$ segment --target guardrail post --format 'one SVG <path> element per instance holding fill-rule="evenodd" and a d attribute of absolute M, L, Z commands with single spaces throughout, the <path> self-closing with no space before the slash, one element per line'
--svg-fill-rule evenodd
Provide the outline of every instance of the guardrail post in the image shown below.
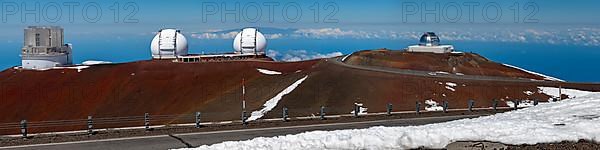
<path fill-rule="evenodd" d="M 469 100 L 468 103 L 468 111 L 471 112 L 473 111 L 473 107 L 475 102 L 473 101 L 475 100 Z"/>
<path fill-rule="evenodd" d="M 88 116 L 87 118 L 87 122 L 88 134 L 89 136 L 93 135 L 93 123 L 92 116 Z"/>
<path fill-rule="evenodd" d="M 517 100 L 513 100 L 514 108 L 514 110 L 517 110 L 518 109 L 519 101 Z"/>
<path fill-rule="evenodd" d="M 323 106 L 321 106 L 320 113 L 320 118 L 321 120 L 325 120 L 326 119 L 325 116 L 325 107 Z"/>
<path fill-rule="evenodd" d="M 493 99 L 492 106 L 494 112 L 496 112 L 497 111 L 498 101 L 495 99 Z"/>
<path fill-rule="evenodd" d="M 387 105 L 387 115 L 390 116 L 391 116 L 392 109 L 392 105 L 393 104 L 389 103 Z"/>
<path fill-rule="evenodd" d="M 420 107 L 421 103 L 417 101 L 416 104 L 416 114 L 420 114 Z"/>
<path fill-rule="evenodd" d="M 23 138 L 25 139 L 28 138 L 27 133 L 27 120 L 23 120 L 20 122 L 21 128 L 22 139 Z"/>
<path fill-rule="evenodd" d="M 144 122 L 145 130 L 148 131 L 150 130 L 150 117 L 149 113 L 145 113 L 144 116 Z"/>
<path fill-rule="evenodd" d="M 532 105 L 537 106 L 539 104 L 539 100 L 535 99 L 534 102 L 534 104 Z"/>
<path fill-rule="evenodd" d="M 242 111 L 242 112 L 241 116 L 242 114 L 241 118 L 242 124 L 245 128 L 247 126 L 247 122 L 246 111 Z"/>
<path fill-rule="evenodd" d="M 284 122 L 287 122 L 288 120 L 289 115 L 288 114 L 288 108 L 286 107 L 283 108 L 282 117 Z"/>
<path fill-rule="evenodd" d="M 359 106 L 356 102 L 354 105 L 354 117 L 357 118 L 358 118 L 358 114 L 360 110 Z"/>
<path fill-rule="evenodd" d="M 200 112 L 196 112 L 195 115 L 195 128 L 200 128 L 201 126 L 200 127 L 201 117 L 201 113 Z"/>
<path fill-rule="evenodd" d="M 442 108 L 443 106 L 443 112 L 446 113 L 447 113 L 448 109 L 448 101 L 443 101 Z"/>

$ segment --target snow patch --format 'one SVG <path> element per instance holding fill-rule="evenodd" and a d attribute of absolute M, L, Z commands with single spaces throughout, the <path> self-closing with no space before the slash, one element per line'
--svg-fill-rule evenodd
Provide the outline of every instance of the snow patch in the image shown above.
<path fill-rule="evenodd" d="M 444 83 L 448 86 L 452 87 L 456 87 L 458 85 L 456 83 L 448 82 Z"/>
<path fill-rule="evenodd" d="M 519 100 L 517 107 L 520 108 L 529 107 L 536 106 L 534 105 L 535 101 L 529 100 Z M 515 105 L 513 101 L 505 101 L 506 105 L 512 108 L 514 108 Z"/>
<path fill-rule="evenodd" d="M 278 75 L 282 74 L 281 72 L 275 71 L 264 69 L 257 68 L 258 71 L 263 74 L 270 75 Z"/>
<path fill-rule="evenodd" d="M 358 115 L 366 115 L 367 113 L 368 108 L 362 106 L 364 105 L 361 103 L 356 103 L 354 104 L 359 106 L 359 110 Z M 350 113 L 350 114 L 354 114 L 354 110 L 353 109 Z"/>
<path fill-rule="evenodd" d="M 243 149 L 413 149 L 421 147 L 437 149 L 441 149 L 451 142 L 460 141 L 491 141 L 514 145 L 558 142 L 563 141 L 576 141 L 582 139 L 600 142 L 600 93 L 595 93 L 589 95 L 553 103 L 544 103 L 537 106 L 473 119 L 464 119 L 442 123 L 417 126 L 391 127 L 373 127 L 365 129 L 354 129 L 330 131 L 315 131 L 292 135 L 285 135 L 273 137 L 260 137 L 244 141 L 233 141 L 220 143 L 212 145 L 203 145 L 193 150 L 216 149 L 226 149 L 230 150 Z"/>
<path fill-rule="evenodd" d="M 345 56 L 340 60 L 343 62 L 348 58 L 346 57 L 348 57 L 352 54 L 349 54 Z"/>
<path fill-rule="evenodd" d="M 530 96 L 534 94 L 533 92 L 529 91 L 523 91 L 523 93 Z"/>
<path fill-rule="evenodd" d="M 443 107 L 439 106 L 437 102 L 433 100 L 430 99 L 425 101 L 426 107 L 425 105 L 425 110 L 430 111 L 443 111 Z M 442 95 L 445 96 L 445 94 Z"/>
<path fill-rule="evenodd" d="M 447 86 L 444 87 L 449 90 L 454 92 L 455 91 L 456 91 L 453 87 Z"/>
<path fill-rule="evenodd" d="M 277 104 L 281 99 L 284 96 L 290 93 L 291 92 L 306 79 L 307 79 L 308 76 L 305 76 L 305 77 L 298 80 L 279 93 L 274 97 L 266 101 L 264 105 L 263 103 L 263 108 L 260 110 L 252 112 L 250 118 L 249 116 L 248 121 L 252 121 L 260 118 L 264 116 L 264 114 L 275 108 Z"/>
<path fill-rule="evenodd" d="M 107 64 L 112 64 L 112 62 L 106 61 L 99 61 L 93 60 L 90 60 L 82 62 L 83 65 L 92 65 Z"/>
<path fill-rule="evenodd" d="M 455 87 L 458 85 L 456 83 L 448 82 L 446 82 L 445 85 L 446 85 L 445 88 L 454 92 L 455 90 L 456 92 Z M 439 82 L 440 85 L 443 83 Z"/>
<path fill-rule="evenodd" d="M 508 67 L 514 68 L 528 73 L 543 77 L 545 80 L 556 81 L 564 82 L 565 81 L 554 77 L 549 76 L 535 72 L 524 69 L 514 66 L 507 64 L 502 64 Z"/>
<path fill-rule="evenodd" d="M 450 75 L 450 73 L 442 71 L 437 71 L 435 72 L 429 72 L 428 75 L 435 76 L 439 74 L 446 75 Z"/>
<path fill-rule="evenodd" d="M 91 67 L 89 66 L 73 66 L 69 67 L 53 67 L 50 69 L 75 69 L 78 71 L 76 72 L 81 72 L 82 70 Z"/>

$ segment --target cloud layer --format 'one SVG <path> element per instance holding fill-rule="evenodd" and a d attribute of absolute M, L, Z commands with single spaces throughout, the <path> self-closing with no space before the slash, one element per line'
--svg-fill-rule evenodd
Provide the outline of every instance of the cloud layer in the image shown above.
<path fill-rule="evenodd" d="M 283 51 L 271 50 L 267 50 L 267 56 L 268 56 L 278 61 L 292 62 L 299 61 L 317 59 L 324 58 L 328 58 L 335 57 L 343 55 L 341 52 L 336 52 L 328 53 L 322 54 L 324 53 L 313 52 L 305 50 L 291 50 Z"/>
<path fill-rule="evenodd" d="M 559 28 L 537 29 L 528 28 L 510 29 L 475 30 L 461 29 L 448 30 L 438 31 L 437 34 L 441 37 L 443 41 L 475 41 L 498 42 L 509 42 L 534 43 L 591 46 L 600 46 L 600 28 L 579 27 L 573 28 Z M 302 39 L 300 38 L 315 39 L 378 39 L 401 40 L 417 40 L 422 34 L 422 32 L 408 31 L 381 30 L 377 31 L 347 30 L 339 28 L 318 28 L 296 29 L 285 29 L 269 28 L 263 32 L 267 39 L 291 38 Z M 200 39 L 233 39 L 239 30 L 212 30 L 206 32 L 192 33 L 191 37 Z"/>

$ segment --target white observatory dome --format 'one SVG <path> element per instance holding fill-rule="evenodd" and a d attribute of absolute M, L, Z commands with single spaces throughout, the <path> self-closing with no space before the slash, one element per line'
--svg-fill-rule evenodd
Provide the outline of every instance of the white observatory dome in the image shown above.
<path fill-rule="evenodd" d="M 266 39 L 263 34 L 258 31 L 258 29 L 254 28 L 245 28 L 239 33 L 238 33 L 234 39 L 233 45 L 236 54 L 253 54 L 260 55 L 264 54 L 264 50 L 266 47 L 267 43 Z"/>
<path fill-rule="evenodd" d="M 433 32 L 427 32 L 423 34 L 420 39 L 420 45 L 429 46 L 438 46 L 440 42 L 440 40 L 438 36 Z"/>
<path fill-rule="evenodd" d="M 176 58 L 179 56 L 183 56 L 188 54 L 188 44 L 186 39 L 184 35 L 179 32 L 181 31 L 174 29 L 161 29 L 153 39 L 151 43 L 151 47 L 152 57 L 155 59 L 171 59 Z"/>

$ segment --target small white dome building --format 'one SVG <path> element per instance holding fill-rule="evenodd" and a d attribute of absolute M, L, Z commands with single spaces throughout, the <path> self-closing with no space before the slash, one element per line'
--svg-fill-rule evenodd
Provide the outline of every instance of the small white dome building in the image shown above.
<path fill-rule="evenodd" d="M 439 53 L 449 53 L 454 51 L 454 47 L 451 45 L 441 45 L 440 42 L 440 38 L 433 32 L 425 32 L 421 37 L 418 45 L 414 45 L 410 46 L 406 49 L 409 52 L 420 52 Z"/>
<path fill-rule="evenodd" d="M 179 32 L 181 31 L 174 29 L 161 29 L 153 39 L 151 43 L 151 51 L 153 59 L 174 59 L 183 56 L 188 55 L 188 44 L 186 39 L 184 35 Z"/>
<path fill-rule="evenodd" d="M 234 39 L 233 46 L 234 49 L 236 54 L 250 54 L 261 55 L 265 54 L 265 49 L 267 45 L 267 43 L 266 39 L 263 34 L 259 32 L 257 28 L 244 28 L 241 32 L 236 35 Z"/>

